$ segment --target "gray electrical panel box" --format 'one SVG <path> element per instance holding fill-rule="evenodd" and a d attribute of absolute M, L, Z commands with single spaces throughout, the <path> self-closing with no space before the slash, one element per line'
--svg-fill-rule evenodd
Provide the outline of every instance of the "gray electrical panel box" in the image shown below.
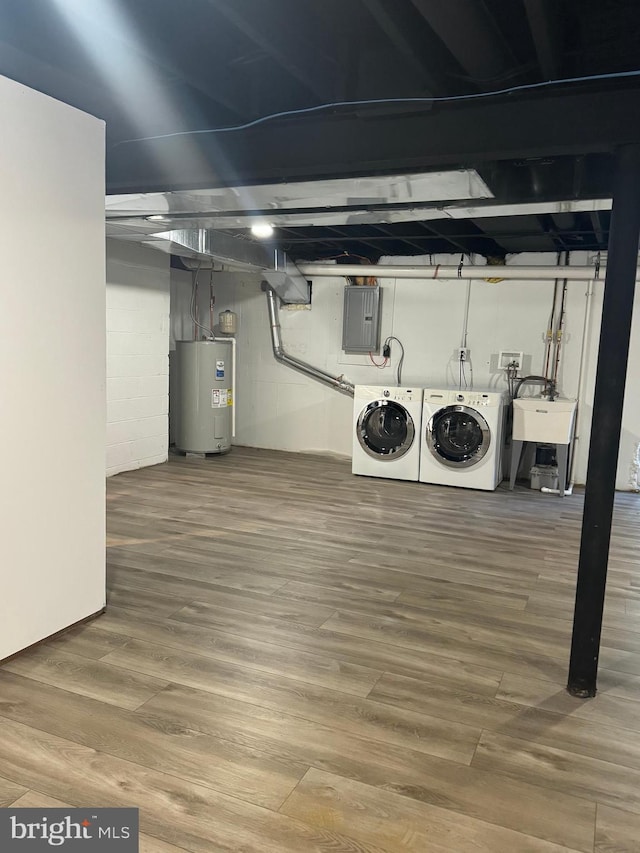
<path fill-rule="evenodd" d="M 381 290 L 379 286 L 355 285 L 346 285 L 344 291 L 343 336 L 342 347 L 345 352 L 358 353 L 378 352 L 380 344 Z"/>

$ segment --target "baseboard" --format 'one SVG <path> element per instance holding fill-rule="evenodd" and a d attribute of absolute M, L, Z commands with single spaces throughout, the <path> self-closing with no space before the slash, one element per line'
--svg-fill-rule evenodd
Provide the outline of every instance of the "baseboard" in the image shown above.
<path fill-rule="evenodd" d="M 28 651 L 53 639 L 63 635 L 78 626 L 89 622 L 106 612 L 106 605 L 98 611 L 44 638 L 0 660 L 0 665 L 8 662 Z"/>

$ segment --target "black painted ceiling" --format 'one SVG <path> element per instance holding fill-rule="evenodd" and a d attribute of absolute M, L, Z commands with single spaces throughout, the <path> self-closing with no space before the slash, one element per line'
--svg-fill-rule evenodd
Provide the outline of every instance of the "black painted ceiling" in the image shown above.
<path fill-rule="evenodd" d="M 245 130 L 177 136 L 140 142 L 128 140 L 243 124 L 270 114 L 353 100 L 453 96 L 490 92 L 563 78 L 640 70 L 640 3 L 635 0 L 90 0 L 0 0 L 0 72 L 107 120 L 107 175 L 109 192 L 126 193 L 462 167 L 476 167 L 500 203 L 610 197 L 615 147 L 640 140 L 640 77 L 522 89 L 484 99 L 443 102 L 337 106 L 300 115 L 277 118 Z M 405 224 L 278 229 L 277 238 L 299 258 L 324 257 L 346 251 L 375 259 L 378 255 L 471 251 L 500 256 L 512 251 L 606 248 L 610 215 L 601 212 L 429 221 Z"/>

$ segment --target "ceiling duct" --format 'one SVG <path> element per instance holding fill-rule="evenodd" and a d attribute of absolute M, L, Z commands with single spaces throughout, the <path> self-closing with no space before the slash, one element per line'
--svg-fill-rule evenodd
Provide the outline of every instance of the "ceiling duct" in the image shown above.
<path fill-rule="evenodd" d="M 430 218 L 442 207 L 471 202 L 480 204 L 493 198 L 493 194 L 477 171 L 472 168 L 442 171 L 271 184 L 108 196 L 106 200 L 107 236 L 123 239 L 138 238 L 145 233 L 152 240 L 157 229 L 247 230 L 258 223 L 266 222 L 275 227 L 353 224 L 370 224 Z"/>
<path fill-rule="evenodd" d="M 189 266 L 198 266 L 219 264 L 221 269 L 260 273 L 285 304 L 307 304 L 311 301 L 309 284 L 286 254 L 270 245 L 208 229 L 191 228 L 157 233 L 143 242 L 156 248 L 192 261 Z"/>

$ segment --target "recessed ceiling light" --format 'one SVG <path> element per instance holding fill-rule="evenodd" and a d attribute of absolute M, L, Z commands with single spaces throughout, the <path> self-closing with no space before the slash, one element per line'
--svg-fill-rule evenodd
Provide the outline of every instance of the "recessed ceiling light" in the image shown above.
<path fill-rule="evenodd" d="M 256 238 L 263 239 L 267 239 L 273 236 L 274 230 L 273 226 L 271 224 L 263 222 L 258 223 L 254 223 L 251 227 L 251 232 Z"/>

